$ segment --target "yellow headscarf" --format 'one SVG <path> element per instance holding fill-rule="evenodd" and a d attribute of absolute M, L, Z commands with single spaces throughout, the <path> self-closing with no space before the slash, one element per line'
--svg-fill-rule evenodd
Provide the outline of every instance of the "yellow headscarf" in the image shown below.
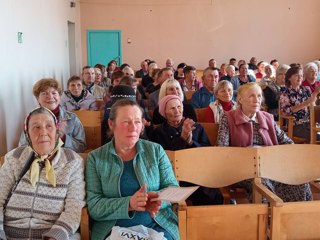
<path fill-rule="evenodd" d="M 28 125 L 31 115 L 36 112 L 41 113 L 42 111 L 46 111 L 53 117 L 55 124 L 58 130 L 58 123 L 57 119 L 53 113 L 48 109 L 44 107 L 38 107 L 29 113 L 25 120 L 24 127 L 24 131 L 25 135 L 30 147 L 31 147 L 35 154 L 35 159 L 31 165 L 30 168 L 30 180 L 33 187 L 35 187 L 36 184 L 39 180 L 40 171 L 40 167 L 44 162 L 44 166 L 46 170 L 46 178 L 50 184 L 54 187 L 56 187 L 56 178 L 55 174 L 54 169 L 50 161 L 50 157 L 54 157 L 55 153 L 59 150 L 64 143 L 63 142 L 60 138 L 57 138 L 56 144 L 55 147 L 49 155 L 41 155 L 35 151 L 32 145 L 32 142 L 28 133 Z"/>

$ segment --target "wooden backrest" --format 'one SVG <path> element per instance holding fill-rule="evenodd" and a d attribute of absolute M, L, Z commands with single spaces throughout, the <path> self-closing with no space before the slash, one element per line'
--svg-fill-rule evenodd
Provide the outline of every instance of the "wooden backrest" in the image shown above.
<path fill-rule="evenodd" d="M 174 168 L 175 164 L 175 160 L 174 158 L 175 156 L 175 152 L 173 151 L 167 150 L 165 151 L 171 163 L 173 170 L 176 168 Z"/>
<path fill-rule="evenodd" d="M 258 176 L 263 178 L 267 178 L 284 183 L 289 184 L 301 184 L 309 182 L 316 179 L 320 178 L 320 146 L 316 145 L 308 144 L 299 145 L 297 144 L 293 145 L 280 145 L 263 148 L 258 148 L 259 167 L 258 172 Z"/>
<path fill-rule="evenodd" d="M 227 186 L 242 180 L 254 178 L 256 172 L 255 170 L 256 160 L 255 156 L 256 152 L 255 148 L 225 147 L 197 147 L 199 148 L 194 148 L 175 151 L 175 172 L 176 178 L 180 181 L 187 181 L 198 185 L 217 188 Z"/>
<path fill-rule="evenodd" d="M 103 116 L 103 111 L 96 111 L 83 110 L 79 111 L 71 111 L 77 115 L 84 127 L 85 126 L 94 126 L 101 125 L 102 120 Z"/>
<path fill-rule="evenodd" d="M 84 126 L 85 134 L 86 138 L 87 148 L 92 150 L 97 148 L 101 146 L 101 124 L 103 116 L 103 111 L 89 111 L 83 110 L 85 111 L 73 111 L 78 117 L 83 125 Z"/>
<path fill-rule="evenodd" d="M 198 70 L 197 68 L 196 73 L 196 79 L 200 81 L 202 81 L 202 78 L 204 70 Z"/>
<path fill-rule="evenodd" d="M 319 128 L 320 120 L 320 105 L 316 105 L 318 106 L 310 106 L 310 142 L 312 144 L 316 144 L 317 142 L 317 132 L 320 132 L 320 126 Z"/>
<path fill-rule="evenodd" d="M 0 156 L 0 167 L 3 165 L 4 161 L 4 156 Z"/>
<path fill-rule="evenodd" d="M 281 145 L 264 148 L 259 149 L 258 153 L 259 163 L 258 176 L 267 178 L 287 184 L 301 184 L 309 182 L 320 177 L 320 146 L 308 144 L 299 145 Z M 270 200 L 271 206 L 270 236 L 272 240 L 299 239 L 320 239 L 320 201 L 285 202 L 264 186 L 258 186 L 253 189 L 264 189 L 263 196 Z"/>
<path fill-rule="evenodd" d="M 197 120 L 199 122 L 205 122 L 205 118 L 204 120 L 206 108 L 196 108 L 194 109 L 196 114 Z"/>
<path fill-rule="evenodd" d="M 199 206 L 188 206 L 180 205 L 178 210 L 179 224 L 179 229 L 181 240 L 215 240 L 226 239 L 255 240 L 257 239 L 266 240 L 266 230 L 268 215 L 268 209 L 267 205 L 261 204 L 240 204 L 238 205 L 221 205 Z M 187 181 L 198 185 L 217 188 L 227 186 L 245 179 L 249 179 L 254 178 L 255 174 L 256 158 L 256 148 L 216 147 L 200 147 L 190 149 L 175 151 L 175 172 L 176 178 L 180 181 Z"/>
<path fill-rule="evenodd" d="M 212 146 L 216 145 L 218 133 L 219 128 L 219 124 L 214 123 L 210 123 L 198 122 L 204 129 L 209 139 Z"/>
<path fill-rule="evenodd" d="M 185 94 L 186 99 L 187 103 L 190 103 L 192 99 L 192 95 L 193 95 L 195 91 L 186 91 Z"/>
<path fill-rule="evenodd" d="M 99 148 L 101 145 L 101 125 L 97 125 L 99 126 L 84 126 L 86 141 L 87 146 L 87 150 L 93 150 Z"/>

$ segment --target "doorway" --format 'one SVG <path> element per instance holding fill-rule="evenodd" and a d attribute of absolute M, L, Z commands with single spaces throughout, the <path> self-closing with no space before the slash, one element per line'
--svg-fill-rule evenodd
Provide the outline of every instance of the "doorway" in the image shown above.
<path fill-rule="evenodd" d="M 119 30 L 87 30 L 87 38 L 88 60 L 88 65 L 93 66 L 98 63 L 100 64 L 107 65 L 111 60 L 115 60 L 119 67 L 122 63 L 122 52 L 121 31 Z"/>

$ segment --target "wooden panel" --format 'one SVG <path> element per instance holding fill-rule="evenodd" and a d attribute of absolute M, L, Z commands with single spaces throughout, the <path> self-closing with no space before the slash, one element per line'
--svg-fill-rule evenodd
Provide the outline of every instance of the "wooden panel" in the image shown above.
<path fill-rule="evenodd" d="M 284 183 L 291 184 L 300 184 L 308 182 L 320 178 L 320 146 L 316 145 L 306 144 L 301 145 L 295 144 L 297 145 L 281 145 L 258 149 L 260 167 L 258 176 L 271 179 Z"/>
<path fill-rule="evenodd" d="M 320 126 L 319 128 L 320 120 L 320 106 L 311 106 L 310 109 L 310 143 L 312 144 L 316 144 L 317 142 L 317 133 L 320 133 Z"/>
<path fill-rule="evenodd" d="M 286 203 L 280 207 L 272 207 L 272 218 L 271 239 L 277 240 L 294 239 L 320 239 L 320 201 L 315 201 L 313 202 L 300 202 Z"/>
<path fill-rule="evenodd" d="M 250 240 L 265 239 L 267 220 L 267 211 L 268 213 L 267 205 L 261 204 L 243 204 L 241 205 L 206 206 L 187 207 L 186 213 L 187 217 L 187 240 L 204 240 L 225 239 Z"/>
<path fill-rule="evenodd" d="M 195 91 L 186 91 L 185 94 L 186 99 L 187 103 L 190 103 L 192 98 L 192 94 L 193 95 Z"/>
<path fill-rule="evenodd" d="M 175 151 L 175 172 L 176 176 L 179 181 L 186 181 L 194 183 L 198 185 L 217 188 L 227 186 L 245 179 L 250 179 L 255 177 L 256 155 L 256 148 L 226 147 L 201 147 Z"/>
<path fill-rule="evenodd" d="M 87 146 L 87 149 L 93 150 L 100 147 L 101 145 L 101 127 L 100 125 L 98 126 L 84 126 L 85 133 Z"/>
<path fill-rule="evenodd" d="M 94 126 L 101 125 L 102 120 L 103 116 L 103 111 L 92 111 L 85 110 L 81 111 L 71 111 L 77 115 L 84 127 L 85 126 Z"/>
<path fill-rule="evenodd" d="M 205 122 L 205 114 L 206 108 L 196 108 L 194 109 L 197 117 L 197 121 L 200 122 Z"/>
<path fill-rule="evenodd" d="M 4 156 L 0 156 L 0 167 L 3 165 L 4 161 Z"/>
<path fill-rule="evenodd" d="M 212 123 L 208 123 L 198 122 L 204 129 L 209 139 L 212 146 L 216 145 L 218 133 L 219 128 L 219 124 Z"/>

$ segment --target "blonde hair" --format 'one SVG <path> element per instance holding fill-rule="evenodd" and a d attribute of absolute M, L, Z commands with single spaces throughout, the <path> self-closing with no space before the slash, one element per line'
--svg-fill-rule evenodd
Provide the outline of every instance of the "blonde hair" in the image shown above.
<path fill-rule="evenodd" d="M 184 101 L 184 97 L 183 92 L 181 88 L 180 84 L 177 80 L 172 78 L 173 79 L 168 79 L 162 83 L 159 94 L 159 102 L 160 102 L 162 98 L 166 96 L 167 88 L 172 87 L 178 87 L 180 90 L 180 98 L 182 102 Z"/>
<path fill-rule="evenodd" d="M 240 106 L 241 105 L 239 101 L 240 98 L 243 97 L 244 97 L 245 93 L 246 92 L 250 89 L 255 88 L 259 89 L 262 95 L 262 90 L 260 86 L 259 87 L 258 83 L 254 82 L 250 82 L 248 83 L 247 83 L 243 85 L 241 85 L 238 89 L 237 93 L 237 97 L 236 101 L 238 106 Z"/>

